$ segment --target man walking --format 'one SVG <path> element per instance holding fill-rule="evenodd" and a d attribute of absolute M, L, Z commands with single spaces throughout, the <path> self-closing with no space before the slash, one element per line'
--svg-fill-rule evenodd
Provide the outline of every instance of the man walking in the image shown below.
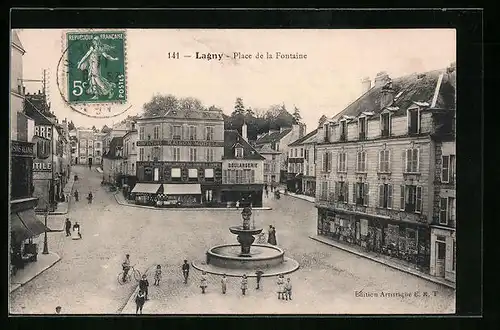
<path fill-rule="evenodd" d="M 246 295 L 246 291 L 248 287 L 248 280 L 246 274 L 243 274 L 241 282 L 241 285 L 242 295 Z"/>
<path fill-rule="evenodd" d="M 184 284 L 187 284 L 189 273 L 190 266 L 187 260 L 184 260 L 184 264 L 182 266 L 182 271 L 184 279 Z"/>
<path fill-rule="evenodd" d="M 137 295 L 135 300 L 136 304 L 136 313 L 137 315 L 140 310 L 140 314 L 142 314 L 142 310 L 146 299 L 145 298 L 145 294 L 143 291 L 139 291 L 139 292 Z"/>
<path fill-rule="evenodd" d="M 139 282 L 139 289 L 145 293 L 145 300 L 148 300 L 148 291 L 149 283 L 147 279 L 147 275 L 143 273 L 142 278 Z"/>
<path fill-rule="evenodd" d="M 221 282 L 222 294 L 226 294 L 227 286 L 227 279 L 226 274 L 223 274 L 222 279 L 221 277 Z"/>
<path fill-rule="evenodd" d="M 71 236 L 71 220 L 70 222 L 69 218 L 66 218 L 65 224 L 66 236 Z"/>
<path fill-rule="evenodd" d="M 256 278 L 257 284 L 256 290 L 259 290 L 260 289 L 260 285 L 261 279 L 263 272 L 262 270 L 258 269 L 255 274 L 256 274 Z"/>
<path fill-rule="evenodd" d="M 126 282 L 126 278 L 128 273 L 130 269 L 130 255 L 128 254 L 126 254 L 126 257 L 122 264 L 123 274 L 123 282 Z"/>

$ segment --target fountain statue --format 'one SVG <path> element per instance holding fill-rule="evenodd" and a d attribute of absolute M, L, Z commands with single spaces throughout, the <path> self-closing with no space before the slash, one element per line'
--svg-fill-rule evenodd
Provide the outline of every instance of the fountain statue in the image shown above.
<path fill-rule="evenodd" d="M 242 222 L 241 225 L 229 227 L 230 232 L 237 235 L 237 240 L 239 244 L 224 244 L 211 247 L 206 253 L 206 262 L 193 262 L 193 268 L 215 274 L 225 274 L 229 276 L 240 276 L 244 273 L 251 272 L 250 275 L 257 270 L 263 270 L 266 276 L 273 276 L 278 274 L 289 273 L 298 269 L 299 265 L 295 260 L 285 257 L 283 249 L 276 246 L 265 244 L 253 244 L 255 240 L 254 236 L 260 234 L 263 230 L 263 228 L 251 226 L 252 212 L 252 207 L 244 207 L 241 213 Z"/>

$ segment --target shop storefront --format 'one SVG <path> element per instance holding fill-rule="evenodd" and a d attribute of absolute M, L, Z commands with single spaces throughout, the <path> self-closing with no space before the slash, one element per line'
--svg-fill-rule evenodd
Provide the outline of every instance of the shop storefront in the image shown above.
<path fill-rule="evenodd" d="M 240 184 L 225 184 L 221 186 L 221 203 L 227 207 L 235 207 L 237 202 L 239 202 L 240 207 L 252 205 L 254 207 L 262 207 L 263 184 L 250 184 L 246 185 Z"/>
<path fill-rule="evenodd" d="M 308 196 L 315 197 L 316 193 L 316 181 L 315 177 L 303 176 L 302 180 L 303 194 Z"/>
<path fill-rule="evenodd" d="M 361 246 L 367 250 L 383 254 L 406 261 L 413 264 L 418 267 L 423 271 L 429 272 L 430 252 L 430 230 L 426 225 L 400 221 L 384 217 L 356 214 L 352 214 L 342 211 L 336 211 L 320 208 L 318 210 L 318 235 L 323 235 L 339 242 Z"/>
<path fill-rule="evenodd" d="M 134 187 L 131 192 L 131 196 L 135 203 L 140 205 L 144 205 L 155 206 L 156 204 L 157 197 L 160 191 L 162 185 L 158 183 L 136 183 Z"/>
<path fill-rule="evenodd" d="M 302 180 L 303 175 L 300 173 L 288 173 L 287 184 L 287 190 L 293 193 L 302 194 L 303 189 Z"/>
<path fill-rule="evenodd" d="M 431 245 L 432 249 L 430 259 L 430 274 L 437 277 L 441 277 L 453 282 L 456 282 L 456 240 L 454 228 L 450 228 L 442 226 L 434 225 L 431 229 Z"/>
<path fill-rule="evenodd" d="M 203 205 L 202 202 L 201 186 L 197 183 L 193 183 L 191 184 L 188 183 L 184 184 L 163 184 L 163 192 L 157 195 L 156 206 L 163 207 L 199 207 Z"/>

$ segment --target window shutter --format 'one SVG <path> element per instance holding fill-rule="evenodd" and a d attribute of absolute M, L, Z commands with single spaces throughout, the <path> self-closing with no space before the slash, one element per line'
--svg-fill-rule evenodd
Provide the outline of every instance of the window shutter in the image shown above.
<path fill-rule="evenodd" d="M 336 165 L 337 163 L 336 171 L 338 172 L 340 169 L 340 162 L 341 154 L 339 153 L 338 152 L 336 157 L 337 159 Z"/>
<path fill-rule="evenodd" d="M 368 161 L 366 152 L 367 151 L 363 152 L 363 171 L 366 172 L 368 171 Z"/>
<path fill-rule="evenodd" d="M 407 149 L 406 149 L 402 151 L 402 162 L 403 172 L 407 172 Z"/>
<path fill-rule="evenodd" d="M 384 185 L 382 184 L 379 185 L 378 194 L 378 205 L 379 207 L 383 207 L 384 195 Z"/>
<path fill-rule="evenodd" d="M 356 183 L 353 183 L 352 194 L 352 203 L 355 204 L 356 204 Z"/>
<path fill-rule="evenodd" d="M 360 154 L 360 153 L 361 152 L 357 152 L 356 155 L 355 167 L 355 171 L 359 171 Z"/>
<path fill-rule="evenodd" d="M 413 166 L 416 166 L 416 172 L 420 172 L 420 147 L 416 149 L 416 165 Z M 415 154 L 415 149 L 414 152 Z"/>
<path fill-rule="evenodd" d="M 378 154 L 377 170 L 377 172 L 380 172 L 382 168 L 381 166 L 381 162 L 382 156 L 381 158 L 382 151 L 379 151 Z"/>
<path fill-rule="evenodd" d="M 393 207 L 393 201 L 392 194 L 393 192 L 392 185 L 389 184 L 388 187 L 388 196 L 387 194 L 388 198 L 387 207 L 388 209 L 392 209 Z"/>
<path fill-rule="evenodd" d="M 422 187 L 418 186 L 420 187 L 416 187 L 416 196 L 415 211 L 421 213 L 422 211 Z"/>
<path fill-rule="evenodd" d="M 441 224 L 447 224 L 447 214 L 448 200 L 445 198 L 441 198 L 440 200 L 440 204 L 439 223 Z"/>
<path fill-rule="evenodd" d="M 388 150 L 385 152 L 387 153 L 386 158 L 387 156 L 387 169 L 390 173 L 391 169 L 391 152 L 392 151 Z"/>
<path fill-rule="evenodd" d="M 348 154 L 349 153 L 345 152 L 342 154 L 344 155 L 345 163 L 345 172 L 349 171 L 348 170 Z"/>
<path fill-rule="evenodd" d="M 364 206 L 368 206 L 369 204 L 369 183 L 365 183 L 364 186 Z"/>
<path fill-rule="evenodd" d="M 400 210 L 404 210 L 405 208 L 405 187 L 404 185 L 400 185 Z"/>
<path fill-rule="evenodd" d="M 335 182 L 334 200 L 336 200 L 334 201 L 338 200 L 339 192 L 339 186 L 338 182 Z"/>
<path fill-rule="evenodd" d="M 333 157 L 333 153 L 331 152 L 329 152 L 328 155 L 328 172 L 331 172 L 332 168 Z"/>
<path fill-rule="evenodd" d="M 344 185 L 344 203 L 348 203 L 349 188 L 349 184 L 347 180 Z"/>

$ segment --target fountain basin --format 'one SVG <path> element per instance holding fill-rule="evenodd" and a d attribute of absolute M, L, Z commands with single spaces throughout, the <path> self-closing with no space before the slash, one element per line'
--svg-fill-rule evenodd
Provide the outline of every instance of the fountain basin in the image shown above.
<path fill-rule="evenodd" d="M 227 244 L 215 246 L 208 250 L 206 254 L 207 259 L 206 264 L 212 265 L 216 267 L 231 269 L 265 269 L 275 267 L 280 265 L 285 261 L 284 252 L 281 248 L 274 246 L 257 244 L 252 246 L 251 253 L 241 257 L 239 244 Z"/>
<path fill-rule="evenodd" d="M 245 229 L 241 226 L 231 226 L 233 227 L 229 227 L 230 232 L 234 234 L 241 235 L 239 234 L 251 235 L 253 235 L 251 236 L 259 234 L 262 232 L 263 228 Z"/>

